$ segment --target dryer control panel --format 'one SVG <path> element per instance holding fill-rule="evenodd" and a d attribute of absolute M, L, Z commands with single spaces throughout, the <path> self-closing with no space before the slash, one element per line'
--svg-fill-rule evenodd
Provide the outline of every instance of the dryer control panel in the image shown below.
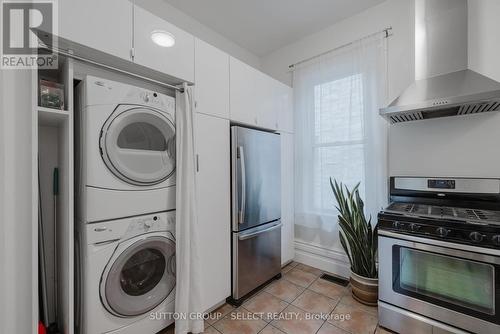
<path fill-rule="evenodd" d="M 117 105 L 122 104 L 141 105 L 153 107 L 161 110 L 171 115 L 175 115 L 175 98 L 164 93 L 162 93 L 145 88 L 137 87 L 115 81 L 88 75 L 85 79 L 85 95 L 84 106 L 99 105 Z"/>
<path fill-rule="evenodd" d="M 87 241 L 88 245 L 120 240 L 125 240 L 138 235 L 154 232 L 168 231 L 175 235 L 175 211 L 168 212 L 163 212 L 159 213 L 103 222 L 87 224 Z"/>
<path fill-rule="evenodd" d="M 139 99 L 146 105 L 152 106 L 166 111 L 169 113 L 175 113 L 175 99 L 172 97 L 152 91 L 143 91 L 139 93 Z"/>

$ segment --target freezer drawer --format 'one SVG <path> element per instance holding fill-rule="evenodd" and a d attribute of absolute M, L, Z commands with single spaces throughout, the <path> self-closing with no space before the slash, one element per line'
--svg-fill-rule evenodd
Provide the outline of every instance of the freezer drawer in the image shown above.
<path fill-rule="evenodd" d="M 281 272 L 281 220 L 277 221 L 252 229 L 237 233 L 233 233 L 233 266 L 232 279 L 233 299 L 238 300 L 244 296 Z"/>

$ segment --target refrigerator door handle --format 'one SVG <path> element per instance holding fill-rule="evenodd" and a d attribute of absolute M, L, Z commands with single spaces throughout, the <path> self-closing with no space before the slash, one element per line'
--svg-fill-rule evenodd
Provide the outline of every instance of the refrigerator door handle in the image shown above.
<path fill-rule="evenodd" d="M 244 222 L 245 211 L 246 201 L 246 175 L 245 166 L 244 151 L 243 146 L 239 146 L 238 149 L 240 161 L 241 175 L 241 205 L 239 213 L 239 221 L 238 219 L 239 224 L 243 224 Z"/>
<path fill-rule="evenodd" d="M 238 238 L 240 240 L 245 240 L 256 237 L 259 235 L 282 227 L 282 223 L 279 223 L 279 224 L 271 226 L 271 227 L 261 230 L 251 233 L 239 235 Z"/>

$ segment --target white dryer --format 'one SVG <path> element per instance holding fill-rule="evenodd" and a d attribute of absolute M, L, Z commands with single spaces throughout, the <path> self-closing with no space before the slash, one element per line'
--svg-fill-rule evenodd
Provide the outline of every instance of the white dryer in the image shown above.
<path fill-rule="evenodd" d="M 175 209 L 175 98 L 157 92 L 91 76 L 87 76 L 78 86 L 78 121 L 76 129 L 78 150 L 77 161 L 79 188 L 79 219 L 86 223 Z"/>
<path fill-rule="evenodd" d="M 80 248 L 82 252 L 79 267 L 82 273 L 79 292 L 81 300 L 79 313 L 80 333 L 84 334 L 107 333 L 122 334 L 155 333 L 173 323 L 175 292 L 175 211 L 160 213 L 99 223 L 82 225 Z"/>

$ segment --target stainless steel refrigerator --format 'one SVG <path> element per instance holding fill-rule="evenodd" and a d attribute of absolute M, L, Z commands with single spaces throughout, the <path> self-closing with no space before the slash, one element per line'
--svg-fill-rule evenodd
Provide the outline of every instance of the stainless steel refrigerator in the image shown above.
<path fill-rule="evenodd" d="M 280 275 L 281 271 L 281 143 L 279 134 L 272 133 L 238 126 L 231 126 L 232 199 L 232 302 L 237 305 L 244 296 L 272 278 Z"/>

